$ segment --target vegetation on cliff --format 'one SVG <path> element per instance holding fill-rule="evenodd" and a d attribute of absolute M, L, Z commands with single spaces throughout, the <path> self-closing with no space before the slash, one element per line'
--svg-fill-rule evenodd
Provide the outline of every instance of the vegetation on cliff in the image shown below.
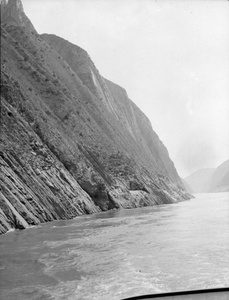
<path fill-rule="evenodd" d="M 102 77 L 85 50 L 53 35 L 39 35 L 25 14 L 20 0 L 1 1 L 2 22 L 1 27 L 1 145 L 0 155 L 1 171 L 0 234 L 12 228 L 24 228 L 32 224 L 59 219 L 69 219 L 78 215 L 116 208 L 128 208 L 181 201 L 190 198 L 184 187 L 168 154 L 167 150 L 153 130 L 148 119 L 129 98 L 124 89 Z"/>

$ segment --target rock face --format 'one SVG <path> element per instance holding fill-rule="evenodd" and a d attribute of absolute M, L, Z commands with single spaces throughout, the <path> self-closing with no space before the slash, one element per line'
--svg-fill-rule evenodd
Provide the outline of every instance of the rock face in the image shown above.
<path fill-rule="evenodd" d="M 187 185 L 186 187 L 189 192 L 198 193 L 219 192 L 228 192 L 229 190 L 229 160 L 227 160 L 220 165 L 216 168 L 200 169 L 195 172 L 184 179 L 184 184 L 188 184 Z"/>
<path fill-rule="evenodd" d="M 30 21 L 26 16 L 24 12 L 23 7 L 21 0 L 0 0 L 1 6 L 1 23 L 2 25 L 7 24 L 12 24 L 17 26 L 21 26 L 26 30 L 30 31 L 31 30 L 35 31 L 34 27 Z"/>
<path fill-rule="evenodd" d="M 21 1 L 17 0 L 1 1 L 2 24 L 1 31 L 2 58 L 1 63 L 2 76 L 1 85 L 1 142 L 0 157 L 1 169 L 0 232 L 4 233 L 11 228 L 25 228 L 29 225 L 59 219 L 68 219 L 80 215 L 116 208 L 130 208 L 142 206 L 176 202 L 191 198 L 184 187 L 168 154 L 167 150 L 153 130 L 148 119 L 129 98 L 125 90 L 119 86 L 103 78 L 85 50 L 53 35 L 38 35 L 31 23 L 24 13 Z"/>

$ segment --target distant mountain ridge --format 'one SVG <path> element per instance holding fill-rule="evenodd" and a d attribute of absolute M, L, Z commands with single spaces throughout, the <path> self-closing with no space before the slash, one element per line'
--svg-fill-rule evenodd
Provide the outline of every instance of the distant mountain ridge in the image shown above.
<path fill-rule="evenodd" d="M 212 178 L 211 176 L 211 180 L 208 191 L 211 192 L 224 192 L 229 191 L 229 159 L 218 166 L 214 172 Z"/>
<path fill-rule="evenodd" d="M 194 193 L 198 193 L 207 192 L 210 184 L 211 178 L 212 177 L 215 170 L 214 168 L 207 168 L 205 169 L 201 169 L 196 171 L 184 179 L 184 180 L 190 187 L 193 191 Z"/>
<path fill-rule="evenodd" d="M 215 192 L 224 192 L 229 191 L 229 159 L 221 164 L 216 168 L 201 169 L 196 171 L 184 179 L 184 184 L 186 184 L 190 187 L 189 192 L 192 190 L 193 193 Z"/>
<path fill-rule="evenodd" d="M 152 128 L 150 121 L 130 99 L 123 88 L 102 77 L 86 51 L 57 36 L 44 34 L 40 36 L 24 13 L 21 0 L 2 0 L 1 5 L 1 52 L 2 57 L 1 64 L 1 125 L 2 129 L 0 155 L 1 171 L 0 234 L 12 228 L 24 228 L 32 224 L 59 219 L 69 219 L 79 215 L 117 208 L 130 208 L 181 201 L 190 199 L 191 195 L 187 193 L 166 148 Z"/>

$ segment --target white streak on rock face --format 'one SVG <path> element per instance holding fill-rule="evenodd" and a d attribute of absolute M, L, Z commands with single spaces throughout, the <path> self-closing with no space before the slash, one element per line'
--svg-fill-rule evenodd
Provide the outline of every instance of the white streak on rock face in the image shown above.
<path fill-rule="evenodd" d="M 3 150 L 0 154 L 3 176 L 3 185 L 2 192 L 7 201 L 0 200 L 0 234 L 13 227 L 23 227 L 57 219 L 69 219 L 82 214 L 86 214 L 119 207 L 130 208 L 146 205 L 169 203 L 190 198 L 174 183 L 179 182 L 179 178 L 165 148 L 152 128 L 148 119 L 129 98 L 125 90 L 101 76 L 87 52 L 81 48 L 53 35 L 42 35 L 47 44 L 38 36 L 32 24 L 25 14 L 20 0 L 0 0 L 4 5 L 2 10 L 3 24 L 14 25 L 3 28 L 4 35 L 3 52 L 6 62 L 2 74 L 4 79 L 3 84 L 2 124 L 4 128 L 2 142 Z M 31 74 L 31 63 L 36 67 L 36 76 Z M 7 38 L 7 33 L 14 34 L 14 40 Z M 25 105 L 26 114 L 21 114 L 21 108 Z M 36 54 L 28 56 L 33 50 Z M 130 193 L 130 189 L 139 190 Z M 15 65 L 11 71 L 13 61 Z"/>
<path fill-rule="evenodd" d="M 21 0 L 0 0 L 1 2 L 1 18 L 2 24 L 6 23 L 10 25 L 22 26 L 26 28 L 28 31 L 32 31 L 36 32 L 32 24 L 25 14 Z"/>
<path fill-rule="evenodd" d="M 102 91 L 96 80 L 95 76 L 92 70 L 90 70 L 91 72 L 92 77 L 93 81 L 93 82 L 96 86 L 99 90 L 100 89 L 101 94 L 102 92 Z"/>
<path fill-rule="evenodd" d="M 114 106 L 114 100 L 107 87 L 105 82 L 103 82 L 103 87 L 101 87 L 100 83 L 97 79 L 97 78 L 92 69 L 90 69 L 94 85 L 96 86 L 98 90 L 102 97 L 102 99 L 108 110 L 118 119 L 119 119 L 115 109 Z"/>
<path fill-rule="evenodd" d="M 23 8 L 22 2 L 20 0 L 16 0 L 16 5 L 18 10 L 23 11 L 24 11 Z"/>
<path fill-rule="evenodd" d="M 23 6 L 21 0 L 0 0 L 0 3 L 3 7 L 6 6 L 10 9 L 11 9 L 11 10 L 16 8 L 17 11 L 24 12 Z"/>
<path fill-rule="evenodd" d="M 130 124 L 128 123 L 130 122 L 127 122 L 126 127 L 136 141 L 136 138 L 133 132 Z"/>

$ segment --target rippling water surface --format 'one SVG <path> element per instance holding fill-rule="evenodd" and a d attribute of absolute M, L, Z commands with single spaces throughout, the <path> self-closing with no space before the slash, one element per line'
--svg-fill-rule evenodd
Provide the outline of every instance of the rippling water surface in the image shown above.
<path fill-rule="evenodd" d="M 22 231 L 14 231 L 0 237 L 0 298 L 5 300 L 10 299 L 41 299 L 108 300 L 118 299 L 136 295 L 171 291 L 208 288 L 229 286 L 229 192 L 219 194 L 198 194 L 196 198 L 189 201 L 176 204 L 128 210 L 111 211 L 90 216 L 79 217 L 73 220 L 65 221 L 56 221 Z"/>

